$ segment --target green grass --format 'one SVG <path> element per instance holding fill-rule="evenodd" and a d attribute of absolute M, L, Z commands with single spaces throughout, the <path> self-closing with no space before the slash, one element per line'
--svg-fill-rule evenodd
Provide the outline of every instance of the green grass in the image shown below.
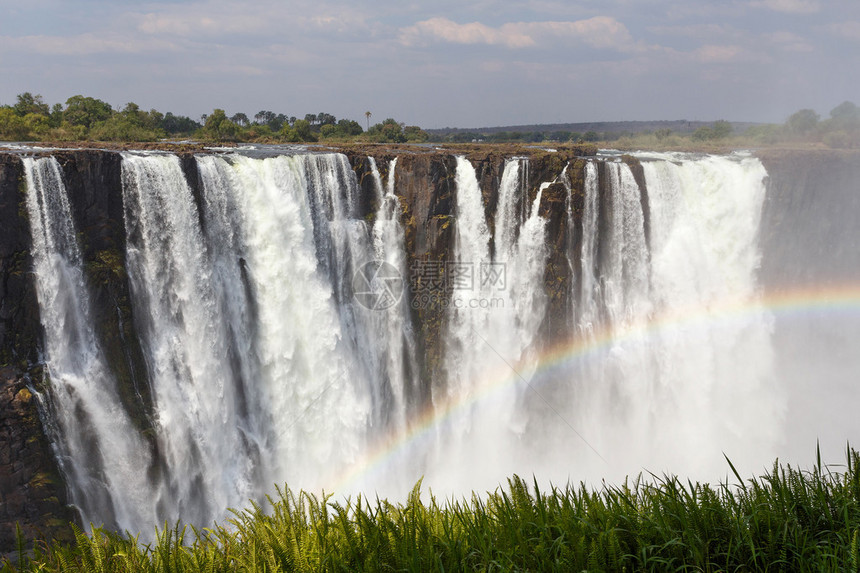
<path fill-rule="evenodd" d="M 144 544 L 135 537 L 96 529 L 90 534 L 77 530 L 75 545 L 38 543 L 28 557 L 22 544 L 18 566 L 6 562 L 1 571 L 78 571 L 82 572 L 171 571 L 584 571 L 858 571 L 860 558 L 860 455 L 849 447 L 846 465 L 833 472 L 819 460 L 810 471 L 775 464 L 771 473 L 743 482 L 729 461 L 738 483 L 713 486 L 681 480 L 672 476 L 649 476 L 596 490 L 581 486 L 544 490 L 515 476 L 493 494 L 460 501 L 420 500 L 420 481 L 404 504 L 360 498 L 345 503 L 280 489 L 267 511 L 257 506 L 235 513 L 228 526 L 200 530 L 180 525 L 159 530 L 156 542 Z"/>

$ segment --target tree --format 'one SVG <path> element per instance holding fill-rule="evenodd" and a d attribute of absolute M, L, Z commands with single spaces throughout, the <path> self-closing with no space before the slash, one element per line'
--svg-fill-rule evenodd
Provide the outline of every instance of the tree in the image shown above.
<path fill-rule="evenodd" d="M 101 100 L 80 95 L 76 95 L 67 99 L 66 104 L 66 108 L 63 114 L 63 120 L 72 125 L 79 126 L 83 126 L 89 129 L 96 123 L 101 121 L 105 121 L 111 117 L 113 110 L 109 104 Z"/>
<path fill-rule="evenodd" d="M 372 115 L 373 114 L 369 111 L 366 111 L 365 114 L 367 124 L 367 128 L 368 132 L 370 130 L 370 126 L 369 122 Z"/>
<path fill-rule="evenodd" d="M 403 134 L 407 142 L 417 143 L 421 143 L 426 142 L 429 138 L 429 134 L 417 126 L 405 126 L 403 129 Z"/>
<path fill-rule="evenodd" d="M 359 123 L 353 120 L 342 119 L 337 122 L 337 127 L 339 132 L 346 136 L 354 136 L 362 134 L 364 130 L 361 127 Z"/>
<path fill-rule="evenodd" d="M 393 118 L 388 118 L 380 124 L 376 124 L 370 128 L 367 132 L 372 141 L 383 143 L 401 143 L 406 142 L 406 137 L 403 132 L 403 126 Z"/>
<path fill-rule="evenodd" d="M 325 125 L 334 125 L 337 121 L 334 115 L 322 112 L 316 115 L 318 125 L 322 126 Z"/>
<path fill-rule="evenodd" d="M 268 124 L 274 120 L 276 116 L 274 112 L 262 110 L 255 114 L 254 118 L 258 124 Z"/>
<path fill-rule="evenodd" d="M 714 139 L 714 133 L 712 127 L 703 126 L 695 130 L 691 137 L 695 141 L 706 141 Z"/>
<path fill-rule="evenodd" d="M 282 128 L 284 124 L 288 123 L 288 117 L 284 114 L 277 114 L 273 120 L 268 123 L 269 127 L 274 131 L 278 131 Z"/>
<path fill-rule="evenodd" d="M 175 116 L 172 112 L 167 112 L 161 122 L 160 128 L 172 135 L 181 134 L 189 134 L 202 127 L 202 125 L 188 117 L 184 116 Z"/>
<path fill-rule="evenodd" d="M 13 141 L 20 141 L 26 139 L 29 133 L 28 127 L 23 117 L 17 115 L 12 107 L 0 108 L 0 138 Z"/>
<path fill-rule="evenodd" d="M 224 110 L 216 108 L 207 118 L 202 130 L 205 137 L 218 140 L 234 140 L 238 132 L 238 127 L 235 123 L 228 119 Z"/>
<path fill-rule="evenodd" d="M 843 131 L 847 134 L 852 131 L 854 136 L 847 136 L 848 140 L 856 139 L 858 135 L 856 132 L 860 131 L 860 108 L 852 102 L 846 101 L 833 109 L 830 113 L 831 118 L 827 123 L 827 129 Z M 846 141 L 845 137 L 835 139 L 831 137 L 831 141 Z M 850 145 L 839 145 L 839 147 L 850 147 Z M 831 145 L 833 148 L 837 145 Z"/>
<path fill-rule="evenodd" d="M 718 120 L 712 124 L 713 139 L 722 139 L 729 136 L 734 131 L 729 121 L 724 120 Z"/>
<path fill-rule="evenodd" d="M 230 119 L 233 123 L 243 126 L 247 126 L 249 123 L 249 119 L 247 115 L 240 112 L 233 115 Z"/>
<path fill-rule="evenodd" d="M 848 122 L 860 120 L 860 108 L 854 103 L 849 101 L 845 101 L 831 110 L 830 115 L 832 119 L 843 122 L 848 121 Z"/>
<path fill-rule="evenodd" d="M 155 141 L 162 138 L 166 135 L 161 126 L 164 120 L 164 116 L 156 110 L 142 111 L 137 103 L 129 102 L 121 111 L 113 113 L 107 120 L 95 123 L 90 130 L 89 137 L 99 141 Z"/>
<path fill-rule="evenodd" d="M 811 109 L 802 109 L 790 116 L 786 121 L 786 125 L 790 132 L 800 135 L 805 135 L 811 132 L 818 126 L 819 116 L 816 112 Z"/>
<path fill-rule="evenodd" d="M 310 122 L 306 120 L 297 120 L 292 127 L 284 126 L 281 132 L 282 137 L 289 142 L 312 142 L 317 141 L 316 135 L 311 130 Z"/>
<path fill-rule="evenodd" d="M 50 109 L 47 103 L 44 102 L 41 95 L 34 95 L 29 92 L 25 92 L 17 96 L 16 103 L 13 108 L 16 114 L 22 117 L 31 114 L 43 115 L 48 116 L 50 113 Z"/>

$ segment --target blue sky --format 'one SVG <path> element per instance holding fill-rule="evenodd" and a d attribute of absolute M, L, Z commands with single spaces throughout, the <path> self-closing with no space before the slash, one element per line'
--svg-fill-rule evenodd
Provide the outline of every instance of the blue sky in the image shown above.
<path fill-rule="evenodd" d="M 609 0 L 459 1 L 411 2 L 407 0 L 352 1 L 198 0 L 149 1 L 99 0 L 0 0 L 0 103 L 12 103 L 23 90 L 42 94 L 52 105 L 78 93 L 100 98 L 119 108 L 131 100 L 143 107 L 198 117 L 217 107 L 251 116 L 262 109 L 299 116 L 323 111 L 360 121 L 369 109 L 376 121 L 388 117 L 425 127 L 471 127 L 533 123 L 660 119 L 782 121 L 798 108 L 813 108 L 824 116 L 844 99 L 860 103 L 860 0 Z"/>

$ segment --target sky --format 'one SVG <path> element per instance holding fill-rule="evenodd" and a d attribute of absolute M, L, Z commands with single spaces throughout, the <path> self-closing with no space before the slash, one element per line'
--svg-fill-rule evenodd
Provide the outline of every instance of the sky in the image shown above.
<path fill-rule="evenodd" d="M 856 0 L 495 0 L 414 2 L 407 0 L 350 1 L 234 0 L 0 0 L 0 104 L 14 103 L 17 93 L 40 93 L 50 105 L 78 94 L 99 98 L 119 109 L 132 100 L 142 108 L 198 117 L 217 108 L 252 116 L 263 109 L 295 116 L 323 112 L 364 122 L 365 110 L 376 122 L 389 117 L 426 128 L 495 126 L 540 123 L 670 119 L 781 122 L 798 109 L 812 108 L 826 118 L 832 108 L 847 99 L 860 104 L 860 1 Z"/>

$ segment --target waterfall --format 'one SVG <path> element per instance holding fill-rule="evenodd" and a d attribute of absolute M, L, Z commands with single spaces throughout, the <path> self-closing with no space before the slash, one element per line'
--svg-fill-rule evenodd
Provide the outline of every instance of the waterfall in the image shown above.
<path fill-rule="evenodd" d="M 755 158 L 640 154 L 641 171 L 615 159 L 590 158 L 582 163 L 582 212 L 574 208 L 574 163 L 553 179 L 568 192 L 563 207 L 549 182 L 535 184 L 530 159 L 511 158 L 491 177 L 500 181 L 496 201 L 486 201 L 474 164 L 458 156 L 452 189 L 453 241 L 443 260 L 448 305 L 437 315 L 410 308 L 407 249 L 404 159 L 378 165 L 371 157 L 361 185 L 345 154 L 307 153 L 261 158 L 241 154 L 202 154 L 185 163 L 171 153 L 125 152 L 121 156 L 126 260 L 134 320 L 145 361 L 152 404 L 146 430 L 127 411 L 100 345 L 70 208 L 56 160 L 24 158 L 37 290 L 44 331 L 50 407 L 57 429 L 54 446 L 84 519 L 136 532 L 179 519 L 202 526 L 225 517 L 226 508 L 264 502 L 274 484 L 343 493 L 342 478 L 382 449 L 409 436 L 418 437 L 384 465 L 384 475 L 368 474 L 355 483 L 365 492 L 401 493 L 423 475 L 436 492 L 455 493 L 492 488 L 510 474 L 527 472 L 553 481 L 615 479 L 641 470 L 689 472 L 710 478 L 723 472 L 722 450 L 740 465 L 770 454 L 781 433 L 785 399 L 774 383 L 770 313 L 760 308 L 758 229 L 764 195 L 765 170 Z M 572 272 L 569 300 L 549 301 L 546 287 L 547 263 L 555 254 Z M 439 321 L 440 372 L 423 372 L 424 316 Z M 570 310 L 569 342 L 542 339 L 552 302 Z M 571 239 L 565 243 L 547 235 L 554 207 Z M 424 433 L 425 415 L 437 421 Z M 182 167 L 195 164 L 193 178 Z"/>
<path fill-rule="evenodd" d="M 428 470 L 431 481 L 455 491 L 457 481 L 489 484 L 498 471 L 512 471 L 518 460 L 506 443 L 523 437 L 529 421 L 522 399 L 533 367 L 533 347 L 547 305 L 543 284 L 547 255 L 544 218 L 538 215 L 543 186 L 539 189 L 533 202 L 529 205 L 526 186 L 528 161 L 524 159 L 507 159 L 502 174 L 493 235 L 489 232 L 480 188 L 473 165 L 463 157 L 457 157 L 456 218 L 454 255 L 448 279 L 452 297 L 447 317 L 445 370 L 447 375 L 446 400 L 467 401 L 499 378 L 517 378 L 521 383 L 508 388 L 489 403 L 472 405 L 462 414 L 454 418 L 438 436 L 435 461 Z M 444 400 L 437 396 L 436 408 L 444 408 Z M 462 460 L 472 460 L 473 464 L 464 469 Z"/>
<path fill-rule="evenodd" d="M 650 217 L 650 245 L 644 233 L 643 194 L 627 165 L 618 161 L 605 163 L 605 192 L 601 194 L 596 169 L 586 166 L 583 226 L 581 294 L 578 331 L 595 349 L 571 372 L 577 391 L 567 414 L 581 428 L 601 428 L 591 438 L 593 447 L 634 467 L 706 474 L 705 467 L 718 472 L 720 451 L 732 452 L 737 463 L 753 463 L 750 452 L 772 454 L 781 422 L 784 399 L 774 385 L 770 341 L 771 320 L 768 312 L 753 310 L 741 316 L 723 316 L 722 306 L 736 304 L 755 307 L 758 294 L 757 273 L 760 256 L 757 233 L 764 192 L 764 170 L 758 160 L 717 157 L 678 160 L 675 156 L 651 155 L 642 158 Z M 608 337 L 604 346 L 598 338 Z"/>
<path fill-rule="evenodd" d="M 416 347 L 409 317 L 409 301 L 404 291 L 408 288 L 408 271 L 404 252 L 405 238 L 400 219 L 402 209 L 400 201 L 395 192 L 396 158 L 391 160 L 388 167 L 388 179 L 384 190 L 375 159 L 369 158 L 379 206 L 375 214 L 372 232 L 373 251 L 374 255 L 373 264 L 367 270 L 375 273 L 367 283 L 373 287 L 373 280 L 382 281 L 381 287 L 392 286 L 392 296 L 397 300 L 385 301 L 385 308 L 371 316 L 376 319 L 373 328 L 376 336 L 382 337 L 380 347 L 388 349 L 383 354 L 384 363 L 379 373 L 380 379 L 388 382 L 384 387 L 387 398 L 382 404 L 384 414 L 397 429 L 404 429 L 409 425 L 408 416 L 418 405 L 415 401 L 418 392 Z"/>
<path fill-rule="evenodd" d="M 95 332 L 90 300 L 70 207 L 58 162 L 51 157 L 39 159 L 23 158 L 27 187 L 26 202 L 33 240 L 32 251 L 41 322 L 45 332 L 45 364 L 53 416 L 59 434 L 53 442 L 62 468 L 68 479 L 71 496 L 85 523 L 92 522 L 116 529 L 134 528 L 157 522 L 151 486 L 146 474 L 152 462 L 147 445 L 139 436 L 121 403 L 113 377 L 107 365 Z"/>
<path fill-rule="evenodd" d="M 135 314 L 143 322 L 142 344 L 146 354 L 156 415 L 155 423 L 160 455 L 167 470 L 165 489 L 159 502 L 171 521 L 183 516 L 196 522 L 206 522 L 218 517 L 210 508 L 232 506 L 251 497 L 252 468 L 247 462 L 248 443 L 243 439 L 238 411 L 237 389 L 231 376 L 229 337 L 224 322 L 220 320 L 214 278 L 200 223 L 197 207 L 177 157 L 170 155 L 138 155 L 126 153 L 122 162 L 128 269 L 133 296 Z"/>
<path fill-rule="evenodd" d="M 580 335 L 587 337 L 592 336 L 599 317 L 599 307 L 600 291 L 598 279 L 598 251 L 599 183 L 597 166 L 592 160 L 585 165 L 584 190 L 585 197 L 582 227 L 580 276 L 578 281 L 579 291 L 578 309 Z M 570 294 L 572 300 L 576 298 L 576 290 Z"/>

